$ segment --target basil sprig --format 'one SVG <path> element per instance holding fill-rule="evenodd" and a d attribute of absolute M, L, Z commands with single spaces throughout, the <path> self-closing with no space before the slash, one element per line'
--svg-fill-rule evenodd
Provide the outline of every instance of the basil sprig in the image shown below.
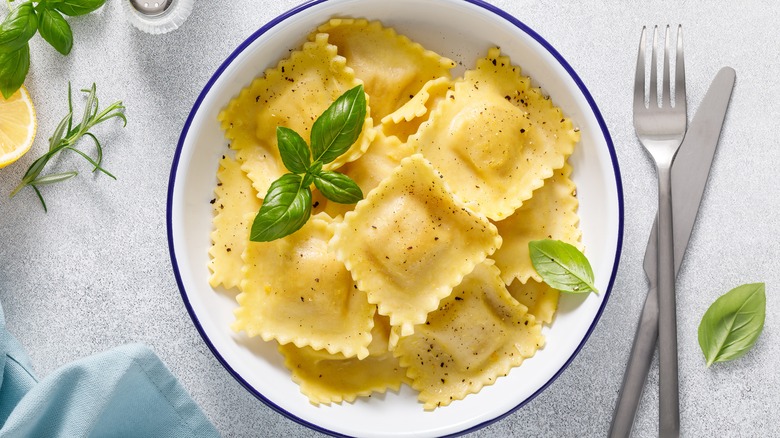
<path fill-rule="evenodd" d="M 588 259 L 575 246 L 559 240 L 546 239 L 529 242 L 530 258 L 536 271 L 549 286 L 562 292 L 579 293 L 598 292 L 594 285 L 594 275 Z"/>
<path fill-rule="evenodd" d="M 742 356 L 753 347 L 763 329 L 765 318 L 766 306 L 765 283 L 739 285 L 713 302 L 703 316 L 698 331 L 698 340 L 708 367 L 714 363 L 736 359 Z"/>
<path fill-rule="evenodd" d="M 30 67 L 29 41 L 37 32 L 61 54 L 68 55 L 72 49 L 73 39 L 72 30 L 63 15 L 74 16 L 87 14 L 103 6 L 106 0 L 29 0 L 16 6 L 0 24 L 0 92 L 6 98 L 10 98 L 23 84 Z"/>
<path fill-rule="evenodd" d="M 363 86 L 359 85 L 349 90 L 334 101 L 313 124 L 310 141 L 311 148 L 295 130 L 284 127 L 276 127 L 277 141 L 283 164 L 290 171 L 272 183 L 254 220 L 250 234 L 250 241 L 261 242 L 272 241 L 289 235 L 301 228 L 311 216 L 312 204 L 311 183 L 329 200 L 344 204 L 353 204 L 364 198 L 359 186 L 346 175 L 333 171 L 323 170 L 323 165 L 328 164 L 346 152 L 357 140 L 362 130 L 366 114 L 366 100 Z"/>

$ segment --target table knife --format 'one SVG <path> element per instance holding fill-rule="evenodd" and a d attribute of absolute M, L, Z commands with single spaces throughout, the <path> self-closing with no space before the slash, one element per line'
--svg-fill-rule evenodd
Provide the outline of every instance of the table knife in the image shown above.
<path fill-rule="evenodd" d="M 675 274 L 678 272 L 694 225 L 732 92 L 735 80 L 735 71 L 729 67 L 723 67 L 713 81 L 687 130 L 686 135 L 672 166 L 672 196 Z M 657 224 L 654 222 L 644 258 L 644 269 L 649 281 L 649 290 L 641 314 L 612 421 L 609 436 L 613 438 L 620 437 L 629 437 L 638 405 L 652 360 L 658 336 L 658 318 L 659 314 L 656 285 L 656 240 Z"/>

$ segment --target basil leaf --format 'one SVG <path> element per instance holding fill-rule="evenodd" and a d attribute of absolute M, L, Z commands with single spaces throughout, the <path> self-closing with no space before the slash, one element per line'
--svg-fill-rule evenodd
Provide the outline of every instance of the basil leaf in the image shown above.
<path fill-rule="evenodd" d="M 314 183 L 317 189 L 328 199 L 335 202 L 343 204 L 353 204 L 363 199 L 363 193 L 359 186 L 351 179 L 347 176 L 338 172 L 328 171 L 323 171 L 315 175 Z"/>
<path fill-rule="evenodd" d="M 0 53 L 7 53 L 14 52 L 26 46 L 28 41 L 34 36 L 38 28 L 38 20 L 32 2 L 24 3 L 13 9 L 10 13 L 0 25 Z"/>
<path fill-rule="evenodd" d="M 578 293 L 586 293 L 591 291 L 598 293 L 594 285 L 594 275 L 588 259 L 575 246 L 559 240 L 546 239 L 529 242 L 530 258 L 535 269 L 548 285 L 563 292 Z"/>
<path fill-rule="evenodd" d="M 90 13 L 100 8 L 105 2 L 105 0 L 63 0 L 52 5 L 54 7 L 64 14 L 70 16 L 78 16 Z"/>
<path fill-rule="evenodd" d="M 46 8 L 42 8 L 39 13 L 39 18 L 38 29 L 42 37 L 48 42 L 59 52 L 64 55 L 68 55 L 72 49 L 73 39 L 71 28 L 68 23 L 58 11 Z"/>
<path fill-rule="evenodd" d="M 302 176 L 294 174 L 285 174 L 271 184 L 252 226 L 249 240 L 257 242 L 270 241 L 289 235 L 301 228 L 310 217 L 312 205 L 312 196 L 311 191 L 308 187 L 302 186 Z"/>
<path fill-rule="evenodd" d="M 7 99 L 11 97 L 23 84 L 29 70 L 30 62 L 29 45 L 25 44 L 22 48 L 16 51 L 8 53 L 0 53 L 0 93 Z"/>
<path fill-rule="evenodd" d="M 311 164 L 311 160 L 309 148 L 305 141 L 298 133 L 291 129 L 279 126 L 276 131 L 277 137 L 277 141 L 281 157 L 284 164 L 289 171 L 299 174 L 305 173 Z"/>
<path fill-rule="evenodd" d="M 361 85 L 349 90 L 337 99 L 313 124 L 311 134 L 311 146 L 314 160 L 327 164 L 331 162 L 348 150 L 357 139 L 361 133 L 366 114 L 366 100 L 363 86 Z"/>
<path fill-rule="evenodd" d="M 721 362 L 739 358 L 752 348 L 763 329 L 765 319 L 766 305 L 765 286 L 763 282 L 738 286 L 717 299 L 708 309 L 703 316 L 698 331 L 698 341 L 706 360 L 707 367 L 716 362 Z"/>

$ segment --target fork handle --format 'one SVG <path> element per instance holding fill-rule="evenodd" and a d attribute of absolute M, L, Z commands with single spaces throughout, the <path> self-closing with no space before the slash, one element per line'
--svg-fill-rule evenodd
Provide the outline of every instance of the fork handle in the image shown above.
<path fill-rule="evenodd" d="M 668 166 L 658 165 L 659 192 L 658 241 L 657 279 L 659 318 L 658 334 L 659 350 L 659 432 L 661 437 L 678 437 L 680 428 L 677 337 L 673 229 L 671 182 L 671 162 Z"/>

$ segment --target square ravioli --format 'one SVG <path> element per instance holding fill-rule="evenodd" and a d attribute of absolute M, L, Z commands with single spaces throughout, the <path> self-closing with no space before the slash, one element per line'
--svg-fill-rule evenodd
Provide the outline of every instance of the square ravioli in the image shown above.
<path fill-rule="evenodd" d="M 410 334 L 414 325 L 425 322 L 427 314 L 437 308 L 441 299 L 447 297 L 455 286 L 480 263 L 502 245 L 495 226 L 482 215 L 469 210 L 448 191 L 439 174 L 425 158 L 416 154 L 403 160 L 397 169 L 350 212 L 346 214 L 344 221 L 336 226 L 331 244 L 339 260 L 343 261 L 359 288 L 365 291 L 369 302 L 377 305 L 379 313 L 390 317 L 391 325 L 400 328 L 402 336 Z"/>
<path fill-rule="evenodd" d="M 579 133 L 557 107 L 538 88 L 532 87 L 530 79 L 521 75 L 520 69 L 512 64 L 508 57 L 502 56 L 497 48 L 492 48 L 486 58 L 478 60 L 475 69 L 466 71 L 463 78 L 456 81 L 454 87 L 409 140 L 417 152 L 422 153 L 441 172 L 453 191 L 466 205 L 493 220 L 501 220 L 512 214 L 555 169 L 561 168 L 579 140 Z"/>
<path fill-rule="evenodd" d="M 302 393 L 308 397 L 311 403 L 316 405 L 323 404 L 339 403 L 343 401 L 352 402 L 358 397 L 369 396 L 374 393 L 384 393 L 388 390 L 398 391 L 402 383 L 407 381 L 405 370 L 400 365 L 398 360 L 389 349 L 388 340 L 390 332 L 389 322 L 386 317 L 375 315 L 371 343 L 369 347 L 369 354 L 365 359 L 347 358 L 340 354 L 331 354 L 321 350 L 317 352 L 309 347 L 298 348 L 291 344 L 279 346 L 279 350 L 285 358 L 285 366 L 292 372 L 292 378 L 299 386 Z"/>
<path fill-rule="evenodd" d="M 474 269 L 442 304 L 440 308 L 429 315 L 427 322 L 415 328 L 413 335 L 401 337 L 394 351 L 399 356 L 401 365 L 407 368 L 407 376 L 412 379 L 412 387 L 420 392 L 419 397 L 427 410 L 450 404 L 454 400 L 460 400 L 471 393 L 476 393 L 484 386 L 494 384 L 497 378 L 505 375 L 535 353 L 544 343 L 540 325 L 527 309 L 510 295 L 491 260 L 487 260 Z"/>
<path fill-rule="evenodd" d="M 282 345 L 292 342 L 298 347 L 310 346 L 315 350 L 325 349 L 332 354 L 340 353 L 347 357 L 365 358 L 368 354 L 375 306 L 368 303 L 364 292 L 358 289 L 347 270 L 328 250 L 327 246 L 332 234 L 328 215 L 320 214 L 295 233 L 272 242 L 251 242 L 244 253 L 244 277 L 241 283 L 242 293 L 236 297 L 240 307 L 235 312 L 236 319 L 233 325 L 235 331 L 244 331 L 250 336 L 260 335 L 264 341 L 276 340 Z"/>

